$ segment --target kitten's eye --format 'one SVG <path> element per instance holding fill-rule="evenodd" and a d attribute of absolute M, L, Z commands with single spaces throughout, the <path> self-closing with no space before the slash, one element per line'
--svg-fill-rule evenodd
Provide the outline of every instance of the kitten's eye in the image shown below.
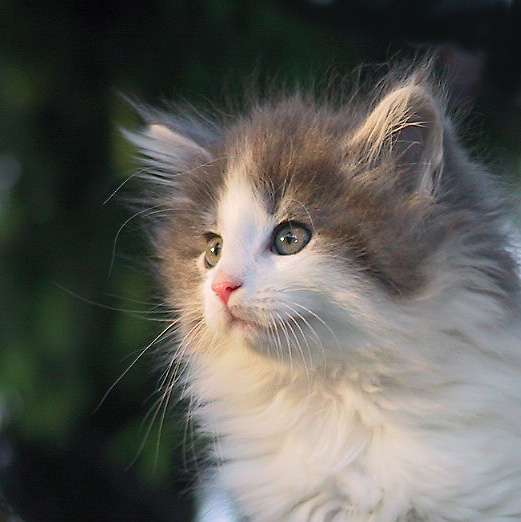
<path fill-rule="evenodd" d="M 223 242 L 221 236 L 213 236 L 208 240 L 205 252 L 205 257 L 204 259 L 206 268 L 210 268 L 215 266 L 219 260 L 222 249 Z"/>
<path fill-rule="evenodd" d="M 311 238 L 311 231 L 304 226 L 287 222 L 281 224 L 276 228 L 274 233 L 273 248 L 274 252 L 280 255 L 290 255 L 295 254 L 302 250 L 307 245 Z"/>

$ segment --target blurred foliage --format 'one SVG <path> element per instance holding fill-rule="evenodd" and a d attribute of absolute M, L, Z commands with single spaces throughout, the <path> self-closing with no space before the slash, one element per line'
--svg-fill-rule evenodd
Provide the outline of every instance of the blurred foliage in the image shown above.
<path fill-rule="evenodd" d="M 13 508 L 26 522 L 114 521 L 136 522 L 191 520 L 194 458 L 183 454 L 197 443 L 182 416 L 182 405 L 170 413 L 164 423 L 153 414 L 158 376 L 153 349 L 125 371 L 160 330 L 146 311 L 154 307 L 154 284 L 145 269 L 147 250 L 136 222 L 128 221 L 129 211 L 110 196 L 132 171 L 131 150 L 118 133 L 119 126 L 136 126 L 136 117 L 118 93 L 135 96 L 150 102 L 182 98 L 197 102 L 237 95 L 255 70 L 259 77 L 303 78 L 332 66 L 342 74 L 358 63 L 385 59 L 396 52 L 410 56 L 416 51 L 406 40 L 421 43 L 421 25 L 407 25 L 401 13 L 410 2 L 319 2 L 263 0 L 108 0 L 56 0 L 48 3 L 31 0 L 4 0 L 0 5 L 0 439 L 0 488 L 7 499 L 1 520 L 19 520 L 7 512 Z M 489 142 L 501 142 L 511 162 L 518 162 L 519 112 L 511 77 L 516 57 L 502 54 L 504 78 L 493 57 L 512 44 L 497 32 L 511 23 L 511 14 L 496 6 L 477 17 L 490 31 L 480 32 L 471 24 L 454 34 L 448 13 L 412 10 L 427 25 L 434 20 L 439 31 L 426 32 L 431 43 L 456 42 L 472 54 L 479 51 L 487 57 L 477 93 Z M 129 190 L 141 190 L 130 182 Z"/>

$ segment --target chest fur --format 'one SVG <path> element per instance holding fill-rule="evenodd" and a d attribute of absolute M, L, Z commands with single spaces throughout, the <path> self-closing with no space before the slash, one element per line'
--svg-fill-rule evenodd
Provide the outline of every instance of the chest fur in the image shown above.
<path fill-rule="evenodd" d="M 433 458 L 406 429 L 399 430 L 377 405 L 371 394 L 352 383 L 335 384 L 306 378 L 277 382 L 276 371 L 264 374 L 256 367 L 256 379 L 246 377 L 251 371 L 251 361 L 232 379 L 225 379 L 214 371 L 207 378 L 199 391 L 211 399 L 198 410 L 202 428 L 215 438 L 215 455 L 220 465 L 220 480 L 244 512 L 256 522 L 325 520 L 338 522 L 371 521 L 391 522 L 409 520 L 414 508 L 410 499 L 420 494 L 418 486 L 419 476 L 433 469 Z"/>
<path fill-rule="evenodd" d="M 521 501 L 518 492 L 521 487 L 521 443 L 518 430 L 512 430 L 513 417 L 507 413 L 518 403 L 517 394 L 506 393 L 511 387 L 497 388 L 492 397 L 482 371 L 473 378 L 470 366 L 463 372 L 467 380 L 453 389 L 446 382 L 443 389 L 429 386 L 404 393 L 403 386 L 383 389 L 357 375 L 329 375 L 291 372 L 274 362 L 237 348 L 206 359 L 193 368 L 191 390 L 200 404 L 196 412 L 201 427 L 215 442 L 214 450 L 222 486 L 228 491 L 242 514 L 249 515 L 251 522 L 463 522 L 507 522 L 513 513 L 521 513 Z M 476 400 L 487 392 L 488 401 Z M 506 369 L 500 365 L 505 380 Z"/>

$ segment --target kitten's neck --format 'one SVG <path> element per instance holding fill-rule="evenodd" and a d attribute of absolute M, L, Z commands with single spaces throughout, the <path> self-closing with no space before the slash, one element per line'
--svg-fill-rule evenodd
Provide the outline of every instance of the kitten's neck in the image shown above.
<path fill-rule="evenodd" d="M 469 520 L 466 512 L 459 518 L 451 518 L 449 512 L 464 478 L 486 489 L 496 461 L 485 461 L 486 471 L 475 465 L 476 455 L 481 455 L 483 440 L 490 446 L 497 440 L 496 421 L 482 427 L 480 420 L 490 415 L 490 403 L 474 399 L 496 389 L 492 398 L 501 408 L 493 409 L 501 424 L 514 422 L 519 430 L 521 422 L 507 413 L 518 408 L 517 375 L 520 359 L 506 355 L 517 347 L 515 334 L 496 330 L 487 337 L 491 346 L 504 347 L 503 355 L 514 363 L 508 368 L 498 356 L 486 358 L 487 374 L 458 345 L 458 339 L 441 332 L 437 342 L 452 342 L 454 357 L 452 367 L 441 369 L 443 361 L 431 361 L 428 373 L 419 356 L 401 371 L 397 366 L 390 368 L 373 357 L 373 372 L 355 371 L 339 366 L 333 370 L 294 368 L 264 356 L 241 344 L 226 346 L 219 350 L 202 351 L 193 358 L 191 390 L 200 401 L 196 413 L 202 430 L 215 440 L 214 456 L 222 465 L 220 476 L 224 487 L 248 507 L 250 515 L 260 522 L 310 520 L 313 513 L 323 511 L 321 520 L 329 520 L 332 514 L 346 509 L 344 499 L 349 498 L 349 512 L 357 513 L 361 520 L 396 522 L 417 509 L 428 513 L 432 506 L 422 500 L 437 497 L 436 514 L 440 520 Z M 296 505 L 308 510 L 298 519 L 291 515 Z M 387 511 L 379 513 L 384 497 Z M 431 491 L 432 483 L 441 485 L 438 491 Z M 412 355 L 414 347 L 401 348 Z M 506 469 L 512 466 L 506 461 L 502 462 Z M 280 502 L 266 502 L 277 497 Z M 459 437 L 450 436 L 455 429 Z"/>
<path fill-rule="evenodd" d="M 370 413 L 367 423 L 374 425 L 374 418 L 384 415 L 386 422 L 398 412 L 401 419 L 425 416 L 426 408 L 440 408 L 432 401 L 437 397 L 431 393 L 433 389 L 451 388 L 455 383 L 473 389 L 486 385 L 482 373 L 473 361 L 478 355 L 486 361 L 492 381 L 502 382 L 510 376 L 503 364 L 505 358 L 512 361 L 513 372 L 521 362 L 518 343 L 521 326 L 515 324 L 500 331 L 496 328 L 484 328 L 469 339 L 448 330 L 430 331 L 424 329 L 422 351 L 410 340 L 395 340 L 395 345 L 364 347 L 364 354 L 335 364 L 329 360 L 327 366 L 308 366 L 295 360 L 292 364 L 263 354 L 240 342 L 225 343 L 213 349 L 196 351 L 191 357 L 189 390 L 198 400 L 199 404 L 210 404 L 210 412 L 218 402 L 233 415 L 241 416 L 265 408 L 282 397 L 289 402 L 297 401 L 304 405 L 312 398 L 323 397 L 326 401 L 335 397 L 342 397 L 341 402 L 349 399 L 354 410 Z M 452 346 L 452 350 L 440 349 L 442 345 Z M 462 398 L 461 412 L 467 411 Z M 387 407 L 389 403 L 394 403 L 391 413 Z M 422 401 L 420 411 L 415 406 Z M 457 393 L 453 405 L 459 401 Z M 390 356 L 393 351 L 401 355 Z"/>
<path fill-rule="evenodd" d="M 266 356 L 255 351 L 246 345 L 238 343 L 225 349 L 199 353 L 192 361 L 192 375 L 196 377 L 191 384 L 191 392 L 197 396 L 202 404 L 210 404 L 208 410 L 217 411 L 217 403 L 221 403 L 221 407 L 233 415 L 246 417 L 279 402 L 284 402 L 290 411 L 293 404 L 298 402 L 301 408 L 308 410 L 322 403 L 322 407 L 329 402 L 349 403 L 349 410 L 371 410 L 371 418 L 376 415 L 374 395 L 380 392 L 376 376 L 370 372 L 356 371 L 340 364 L 326 367 L 322 366 L 312 368 L 296 363 L 292 365 Z"/>
<path fill-rule="evenodd" d="M 367 456 L 368 451 L 374 456 L 400 442 L 387 458 L 389 469 L 414 469 L 406 454 L 402 455 L 401 447 L 415 448 L 415 443 L 407 433 L 395 428 L 382 407 L 374 400 L 379 391 L 360 375 L 338 367 L 335 372 L 316 369 L 307 373 L 302 368 L 290 370 L 277 361 L 271 360 L 241 345 L 220 353 L 206 354 L 193 363 L 198 367 L 192 390 L 203 403 L 196 412 L 202 429 L 215 440 L 214 456 L 222 465 L 220 477 L 224 486 L 236 498 L 248 497 L 253 492 L 263 491 L 265 498 L 280 498 L 281 502 L 272 502 L 267 510 L 258 510 L 255 500 L 250 506 L 258 521 L 287 520 L 311 520 L 311 514 L 305 510 L 324 510 L 323 519 L 343 506 L 347 495 L 352 499 L 353 507 L 365 513 L 376 509 L 381 501 L 384 487 L 380 482 L 381 469 L 374 469 Z M 408 498 L 405 494 L 399 497 L 394 509 L 409 511 Z M 304 499 L 314 499 L 303 503 L 301 518 L 292 518 L 288 514 Z M 352 481 L 361 479 L 366 485 L 362 496 Z M 408 478 L 399 485 L 404 492 L 414 488 Z M 355 469 L 354 479 L 347 474 L 348 469 Z M 375 476 L 376 480 L 366 481 L 366 476 Z"/>

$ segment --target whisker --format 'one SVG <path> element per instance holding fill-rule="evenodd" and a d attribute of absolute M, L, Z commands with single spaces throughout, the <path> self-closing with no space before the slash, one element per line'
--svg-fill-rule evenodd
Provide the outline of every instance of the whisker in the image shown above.
<path fill-rule="evenodd" d="M 97 302 L 82 296 L 54 281 L 51 283 L 61 290 L 81 301 L 99 308 L 117 312 L 125 313 L 137 318 L 144 320 L 148 320 L 156 322 L 166 322 L 171 323 L 173 318 L 164 318 L 166 319 L 144 317 L 152 313 L 165 314 L 170 313 L 166 311 L 162 312 L 156 312 L 148 310 L 134 310 L 117 307 Z"/>
<path fill-rule="evenodd" d="M 291 375 L 294 375 L 294 371 L 292 354 L 290 346 L 289 336 L 285 322 L 282 318 L 280 314 L 277 312 L 273 312 L 276 314 L 279 321 L 278 324 L 280 325 L 286 340 L 286 343 L 288 350 L 287 349 L 289 355 L 290 369 Z M 281 350 L 282 352 L 282 347 Z"/>
<path fill-rule="evenodd" d="M 268 315 L 267 322 L 267 333 L 269 340 L 267 348 L 268 354 L 269 356 L 270 352 L 271 344 L 275 344 L 276 355 L 282 357 L 282 355 L 277 344 L 275 333 L 275 328 L 276 328 L 273 322 L 273 319 L 269 316 Z"/>
<path fill-rule="evenodd" d="M 295 341 L 296 346 L 301 356 L 302 362 L 304 367 L 308 382 L 310 378 L 309 375 L 309 371 L 303 349 L 300 341 L 293 327 L 290 323 L 286 321 L 287 326 L 291 332 Z M 288 319 L 290 319 L 294 325 L 298 327 L 303 339 L 307 346 L 307 350 L 309 355 L 311 355 L 310 347 L 306 338 L 302 330 L 295 319 L 294 319 L 290 313 L 286 313 Z M 289 349 L 290 354 L 292 349 Z"/>
<path fill-rule="evenodd" d="M 268 349 L 268 354 L 270 349 L 271 344 L 275 345 L 275 356 L 282 358 L 283 356 L 282 352 L 282 348 L 280 344 L 280 337 L 277 330 L 277 326 L 271 313 L 272 312 L 268 312 L 267 319 L 267 333 L 269 338 Z"/>
<path fill-rule="evenodd" d="M 153 428 L 157 414 L 158 409 L 162 401 L 162 397 L 160 397 L 149 410 L 146 414 L 141 423 L 142 426 L 151 415 L 153 410 L 154 413 L 143 436 L 139 446 L 135 453 L 133 457 L 125 468 L 127 471 L 134 466 L 140 455 L 145 447 L 147 441 Z"/>
<path fill-rule="evenodd" d="M 151 210 L 158 209 L 165 206 L 162 203 L 157 205 L 144 209 L 135 213 L 124 221 L 117 231 L 113 242 L 111 260 L 108 272 L 109 278 L 112 272 L 114 265 L 116 253 L 117 243 L 121 234 L 123 230 L 131 221 L 140 216 L 145 215 L 149 216 L 158 212 L 150 212 Z M 164 212 L 168 209 L 162 208 L 160 212 Z"/>
<path fill-rule="evenodd" d="M 94 413 L 98 411 L 101 406 L 112 391 L 149 349 L 162 338 L 166 333 L 177 325 L 177 322 L 173 322 L 159 334 L 143 349 L 142 349 L 138 355 L 126 369 L 109 388 L 103 396 L 101 400 L 95 409 Z"/>
<path fill-rule="evenodd" d="M 177 349 L 175 351 L 171 356 L 171 360 L 167 368 L 163 373 L 163 377 L 158 387 L 162 388 L 166 382 L 168 374 L 175 365 L 176 371 L 182 363 L 182 359 L 181 354 L 183 354 L 185 350 L 186 346 L 186 342 L 192 334 L 196 333 L 203 327 L 203 323 L 199 322 L 192 327 L 189 331 L 178 343 Z"/>
<path fill-rule="evenodd" d="M 286 303 L 283 303 L 288 307 L 289 307 L 292 312 L 305 324 L 312 334 L 321 350 L 324 360 L 325 358 L 325 350 L 322 341 L 320 337 L 313 326 L 309 322 L 305 317 L 292 307 Z M 297 304 L 296 302 L 292 304 Z"/>
<path fill-rule="evenodd" d="M 150 310 L 154 313 L 172 313 L 174 312 L 169 305 L 163 302 L 155 300 L 153 301 L 145 301 L 116 294 L 111 293 L 107 292 L 102 295 L 113 298 L 130 302 L 143 305 L 144 306 L 155 308 L 165 308 L 165 311 L 161 312 L 154 310 Z"/>
<path fill-rule="evenodd" d="M 338 346 L 340 346 L 339 340 L 338 339 L 335 333 L 331 328 L 321 317 L 311 310 L 303 305 L 292 300 L 292 304 L 302 309 L 307 313 L 311 315 L 321 323 L 330 333 L 334 339 Z"/>
<path fill-rule="evenodd" d="M 105 205 L 115 196 L 117 192 L 119 192 L 124 185 L 134 178 L 139 176 L 139 172 L 136 172 L 129 176 L 117 186 L 117 187 L 106 199 L 103 203 L 103 205 Z"/>
<path fill-rule="evenodd" d="M 129 465 L 130 468 L 136 461 L 143 449 L 156 421 L 159 416 L 159 424 L 156 444 L 155 461 L 156 466 L 157 462 L 163 429 L 167 416 L 173 393 L 179 381 L 180 371 L 183 366 L 183 359 L 185 359 L 187 351 L 185 341 L 191 336 L 196 334 L 203 327 L 203 323 L 197 322 L 183 338 L 181 342 L 177 343 L 177 347 L 173 354 L 170 355 L 170 361 L 166 368 L 162 373 L 158 389 L 162 391 L 161 395 L 150 409 L 143 420 L 145 423 L 150 418 L 146 432 L 135 456 Z M 186 314 L 190 316 L 196 314 Z"/>

